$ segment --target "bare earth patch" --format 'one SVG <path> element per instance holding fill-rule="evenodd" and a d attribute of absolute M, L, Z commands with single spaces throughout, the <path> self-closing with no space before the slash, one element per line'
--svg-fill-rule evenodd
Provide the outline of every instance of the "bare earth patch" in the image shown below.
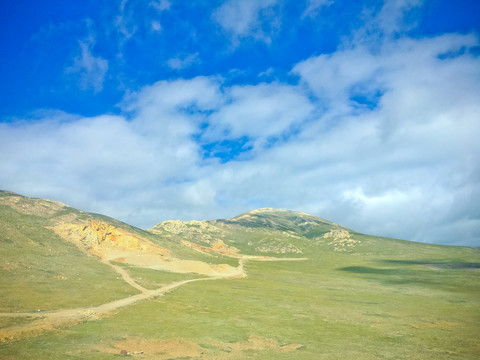
<path fill-rule="evenodd" d="M 85 224 L 62 224 L 51 228 L 64 239 L 73 243 L 82 250 L 97 256 L 104 261 L 114 261 L 152 269 L 182 273 L 194 273 L 211 276 L 231 276 L 242 275 L 237 268 L 231 266 L 226 264 L 214 265 L 199 261 L 187 260 L 183 260 L 176 258 L 166 249 L 153 243 L 149 240 L 120 228 L 115 227 L 99 221 L 91 221 Z"/>
<path fill-rule="evenodd" d="M 250 336 L 247 341 L 229 343 L 211 340 L 197 342 L 192 340 L 182 339 L 142 339 L 132 338 L 124 339 L 108 345 L 102 345 L 96 348 L 96 350 L 104 353 L 129 355 L 143 359 L 164 359 L 183 358 L 185 357 L 197 359 L 229 359 L 233 358 L 237 359 L 246 358 L 245 351 L 253 350 L 257 351 L 272 350 L 276 352 L 289 352 L 297 350 L 303 346 L 299 344 L 279 345 L 278 341 L 274 339 L 270 339 L 259 336 Z"/>
<path fill-rule="evenodd" d="M 239 266 L 235 267 L 225 264 L 214 265 L 199 261 L 177 259 L 167 250 L 138 235 L 102 222 L 92 220 L 87 223 L 79 224 L 61 224 L 51 227 L 60 237 L 75 244 L 80 250 L 97 257 L 100 261 L 113 268 L 123 279 L 128 284 L 140 291 L 138 294 L 93 307 L 87 307 L 47 311 L 20 313 L 0 313 L 0 317 L 7 319 L 9 324 L 15 323 L 17 319 L 28 319 L 32 321 L 15 325 L 0 329 L 0 342 L 13 340 L 26 336 L 31 336 L 63 326 L 72 325 L 82 321 L 86 321 L 106 316 L 114 310 L 130 305 L 142 300 L 162 295 L 188 283 L 196 281 L 242 278 L 247 276 L 244 267 L 245 261 L 249 260 L 266 261 L 281 261 L 304 260 L 303 258 L 275 258 L 264 256 L 254 256 L 242 255 L 220 243 L 209 249 L 218 252 L 226 252 L 232 257 L 239 258 Z M 112 261 L 153 269 L 164 270 L 179 273 L 194 273 L 208 275 L 208 277 L 184 280 L 168 284 L 153 290 L 148 290 L 136 282 L 125 269 L 112 263 Z M 199 346 L 187 344 L 186 340 L 156 340 L 147 344 L 135 339 L 135 346 L 128 342 L 135 349 L 128 353 L 138 353 L 148 351 L 156 354 L 153 349 L 159 349 L 176 357 L 181 356 L 192 357 L 188 351 L 198 353 Z M 228 348 L 230 352 L 257 349 L 271 349 L 286 350 L 290 348 L 280 346 L 275 341 L 256 337 L 252 337 L 248 341 L 234 344 L 215 344 L 223 348 Z M 67 279 L 59 276 L 54 278 L 59 281 Z M 53 207 L 60 207 L 64 205 L 54 203 Z M 182 354 L 177 356 L 175 352 L 179 350 Z M 143 346 L 148 350 L 137 350 Z"/>

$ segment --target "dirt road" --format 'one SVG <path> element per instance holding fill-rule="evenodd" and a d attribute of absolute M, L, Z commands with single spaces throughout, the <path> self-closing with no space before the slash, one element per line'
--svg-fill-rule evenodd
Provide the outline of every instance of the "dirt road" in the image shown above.
<path fill-rule="evenodd" d="M 121 275 L 124 281 L 141 292 L 141 293 L 107 303 L 97 306 L 49 311 L 14 313 L 0 313 L 0 317 L 21 318 L 30 318 L 33 320 L 26 324 L 0 329 L 0 342 L 17 339 L 23 337 L 33 335 L 63 326 L 72 325 L 80 322 L 99 318 L 106 315 L 114 310 L 131 305 L 139 301 L 163 295 L 179 287 L 193 282 L 200 281 L 234 278 L 242 278 L 247 276 L 244 267 L 247 260 L 266 261 L 275 261 L 302 260 L 300 259 L 273 258 L 250 256 L 244 256 L 239 258 L 239 263 L 235 274 L 216 276 L 179 281 L 166 285 L 154 290 L 149 290 L 136 283 L 124 269 L 107 261 L 103 261 Z"/>

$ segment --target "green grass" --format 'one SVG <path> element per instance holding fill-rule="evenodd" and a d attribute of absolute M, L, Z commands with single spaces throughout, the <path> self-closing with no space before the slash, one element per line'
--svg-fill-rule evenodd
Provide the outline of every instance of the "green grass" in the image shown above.
<path fill-rule="evenodd" d="M 292 244 L 302 249 L 303 254 L 284 254 L 275 256 L 309 257 L 304 261 L 262 262 L 250 261 L 246 263 L 247 278 L 203 281 L 189 283 L 163 296 L 143 301 L 117 311 L 108 317 L 50 331 L 37 336 L 0 344 L 0 359 L 115 359 L 123 356 L 102 353 L 98 348 L 126 338 L 157 339 L 188 339 L 202 345 L 206 352 L 221 359 L 422 359 L 480 359 L 480 252 L 478 248 L 455 247 L 421 244 L 352 233 L 358 244 L 347 252 L 337 252 L 327 239 L 319 238 L 332 224 L 321 223 L 296 239 L 287 233 L 303 220 L 285 213 L 270 215 L 268 227 L 233 224 L 227 221 L 215 224 L 227 234 L 222 241 L 237 247 L 246 253 L 255 254 L 255 246 L 262 242 L 269 243 Z M 19 214 L 6 207 L 0 207 L 0 240 L 2 263 L 0 307 L 11 309 L 34 309 L 37 303 L 46 308 L 89 305 L 135 292 L 109 268 L 82 253 L 74 246 L 60 239 L 45 227 L 47 219 Z M 180 245 L 181 236 L 156 235 L 131 227 L 126 230 L 138 233 L 187 258 L 223 262 L 236 265 L 239 260 L 204 255 Z M 164 284 L 197 276 L 190 274 L 177 274 L 122 265 L 143 286 L 152 289 Z M 281 345 L 302 344 L 301 348 L 292 352 L 256 349 L 233 354 L 228 353 L 228 344 L 247 340 L 252 335 L 275 340 Z M 14 319 L 0 318 L 0 326 L 20 325 L 29 319 Z M 282 226 L 282 216 L 288 216 L 287 222 Z M 64 275 L 66 280 L 53 279 Z M 213 340 L 224 343 L 215 345 Z"/>
<path fill-rule="evenodd" d="M 164 339 L 179 338 L 192 339 L 200 343 L 215 339 L 226 343 L 244 341 L 252 334 L 275 339 L 281 344 L 299 343 L 304 346 L 293 354 L 272 351 L 252 350 L 243 354 L 253 359 L 470 359 L 478 358 L 480 347 L 478 341 L 480 312 L 479 299 L 480 280 L 476 269 L 431 269 L 420 264 L 432 260 L 411 256 L 412 260 L 405 262 L 368 256 L 355 256 L 355 267 L 349 269 L 348 265 L 352 263 L 351 254 L 329 253 L 306 261 L 290 262 L 248 262 L 246 266 L 249 277 L 244 279 L 203 281 L 186 285 L 163 297 L 141 302 L 123 310 L 111 317 L 74 326 L 65 331 L 47 333 L 39 337 L 1 345 L 0 357 L 15 353 L 22 358 L 33 358 L 33 353 L 38 354 L 38 359 L 62 359 L 63 354 L 71 354 L 71 358 L 107 359 L 115 357 L 94 351 L 95 345 L 110 343 L 123 338 L 138 337 L 149 339 Z M 390 271 L 373 271 L 379 264 L 393 267 L 377 268 Z M 470 261 L 471 255 L 466 250 L 465 261 Z"/>
<path fill-rule="evenodd" d="M 120 266 L 127 270 L 128 272 L 135 281 L 142 286 L 148 289 L 156 289 L 164 285 L 175 282 L 183 280 L 200 278 L 204 278 L 206 276 L 192 273 L 176 273 L 165 271 L 144 268 L 126 265 L 127 264 L 114 263 Z"/>
<path fill-rule="evenodd" d="M 7 312 L 47 310 L 94 305 L 124 297 L 137 292 L 128 285 L 109 267 L 99 262 L 94 258 L 83 253 L 75 246 L 61 239 L 51 230 L 44 227 L 49 224 L 46 220 L 37 216 L 20 214 L 8 207 L 0 205 L 0 251 L 1 255 L 0 274 L 0 311 Z"/>

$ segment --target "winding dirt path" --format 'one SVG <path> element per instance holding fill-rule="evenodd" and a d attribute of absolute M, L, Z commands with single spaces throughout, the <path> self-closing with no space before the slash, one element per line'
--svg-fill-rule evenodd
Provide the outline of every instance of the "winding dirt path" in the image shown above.
<path fill-rule="evenodd" d="M 84 321 L 98 319 L 119 308 L 131 305 L 139 301 L 163 295 L 179 287 L 193 282 L 200 281 L 224 279 L 242 278 L 247 276 L 244 266 L 247 260 L 264 261 L 286 261 L 305 260 L 305 258 L 275 258 L 245 255 L 239 258 L 239 264 L 237 268 L 237 272 L 233 274 L 192 279 L 180 281 L 165 285 L 154 290 L 149 290 L 136 283 L 132 277 L 124 269 L 105 260 L 104 263 L 112 267 L 116 272 L 120 274 L 125 282 L 141 292 L 141 293 L 117 300 L 102 304 L 98 306 L 74 308 L 70 309 L 47 311 L 15 313 L 0 313 L 0 317 L 19 318 L 32 318 L 32 321 L 26 324 L 0 329 L 0 342 L 4 341 L 13 340 L 23 337 L 33 335 L 63 326 L 72 325 Z"/>
<path fill-rule="evenodd" d="M 150 291 L 139 284 L 133 280 L 133 279 L 127 271 L 119 266 L 113 264 L 107 260 L 102 260 L 101 262 L 113 268 L 117 273 L 121 275 L 123 279 L 126 283 L 140 291 L 144 294 L 146 294 Z"/>

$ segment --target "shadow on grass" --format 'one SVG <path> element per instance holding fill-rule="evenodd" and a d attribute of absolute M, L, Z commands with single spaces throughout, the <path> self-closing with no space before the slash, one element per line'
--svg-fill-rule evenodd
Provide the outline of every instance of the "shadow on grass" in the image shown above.
<path fill-rule="evenodd" d="M 462 273 L 456 274 L 452 272 L 448 273 L 436 270 L 457 270 L 461 269 L 466 270 L 480 268 L 480 263 L 460 262 L 456 261 L 452 262 L 430 262 L 402 260 L 385 260 L 384 262 L 391 264 L 406 265 L 426 265 L 425 269 L 403 267 L 395 268 L 381 268 L 361 266 L 353 266 L 338 268 L 340 271 L 358 275 L 366 279 L 376 281 L 386 285 L 403 285 L 407 284 L 446 289 L 459 286 L 458 279 L 462 277 Z"/>
<path fill-rule="evenodd" d="M 438 269 L 480 269 L 480 263 L 457 261 L 454 260 L 450 261 L 437 260 L 439 261 L 406 260 L 382 260 L 383 263 L 403 265 L 421 265 L 430 267 Z"/>
<path fill-rule="evenodd" d="M 369 267 L 355 266 L 351 266 L 349 267 L 345 267 L 337 269 L 339 270 L 354 273 L 361 274 L 365 274 L 386 275 L 400 275 L 406 271 L 402 269 L 391 269 L 375 268 Z"/>

